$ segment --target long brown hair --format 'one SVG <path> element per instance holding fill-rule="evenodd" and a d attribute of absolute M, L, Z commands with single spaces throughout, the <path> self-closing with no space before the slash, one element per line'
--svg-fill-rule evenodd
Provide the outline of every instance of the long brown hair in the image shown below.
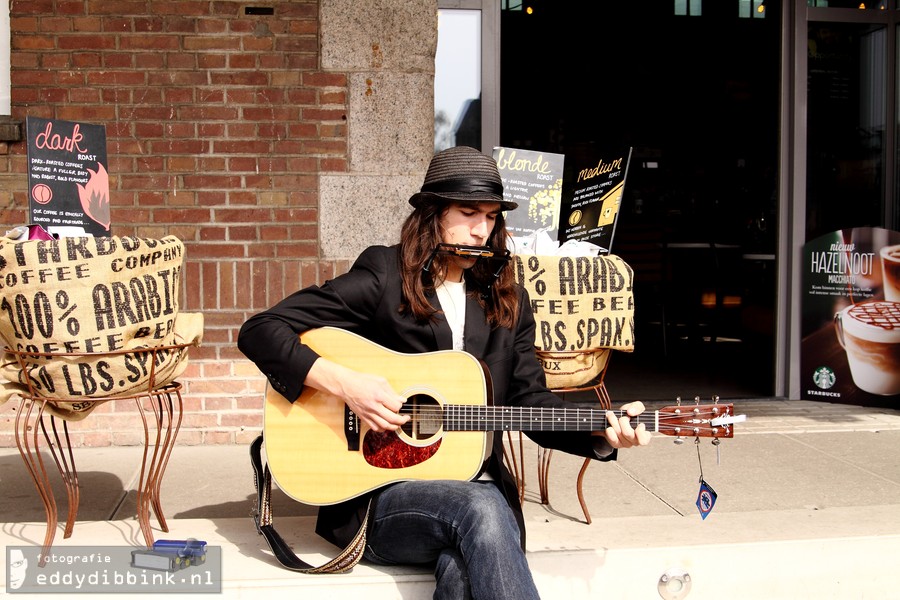
<path fill-rule="evenodd" d="M 411 312 L 417 320 L 424 322 L 432 319 L 436 311 L 427 298 L 434 290 L 434 280 L 430 273 L 442 273 L 446 270 L 447 256 L 439 254 L 435 256 L 427 273 L 424 269 L 437 245 L 442 242 L 440 220 L 450 205 L 447 201 L 435 200 L 422 203 L 408 216 L 401 229 L 400 251 L 402 286 L 404 300 L 400 310 Z M 518 318 L 518 295 L 515 286 L 511 261 L 507 261 L 495 281 L 494 273 L 498 267 L 496 260 L 480 258 L 464 275 L 470 295 L 474 296 L 484 309 L 488 321 L 492 326 L 512 328 Z M 508 234 L 503 214 L 499 213 L 487 245 L 502 251 L 507 247 Z"/>

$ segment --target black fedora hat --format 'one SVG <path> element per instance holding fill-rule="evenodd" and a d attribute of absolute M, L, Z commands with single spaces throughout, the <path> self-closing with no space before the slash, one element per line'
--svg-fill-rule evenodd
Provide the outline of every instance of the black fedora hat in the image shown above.
<path fill-rule="evenodd" d="M 421 190 L 409 199 L 409 203 L 416 207 L 430 199 L 440 199 L 452 201 L 487 202 L 499 202 L 503 210 L 511 210 L 517 208 L 518 204 L 504 199 L 502 181 L 495 160 L 474 148 L 463 146 L 457 146 L 441 151 L 434 155 L 429 165 Z"/>

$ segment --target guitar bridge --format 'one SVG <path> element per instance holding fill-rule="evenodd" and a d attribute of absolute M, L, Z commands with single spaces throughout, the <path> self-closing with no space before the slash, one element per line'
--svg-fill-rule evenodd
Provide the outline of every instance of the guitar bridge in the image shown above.
<path fill-rule="evenodd" d="M 347 446 L 348 451 L 359 451 L 360 445 L 360 424 L 358 416 L 346 405 L 344 407 L 344 429 Z"/>

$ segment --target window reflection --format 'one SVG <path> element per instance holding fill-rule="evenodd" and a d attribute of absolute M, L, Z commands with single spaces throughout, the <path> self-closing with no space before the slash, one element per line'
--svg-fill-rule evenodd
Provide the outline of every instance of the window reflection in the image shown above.
<path fill-rule="evenodd" d="M 881 224 L 884 213 L 883 190 L 885 118 L 886 34 L 885 27 L 846 23 L 811 23 L 809 27 L 808 55 L 807 213 L 806 217 L 807 241 L 837 229 Z"/>
<path fill-rule="evenodd" d="M 863 10 L 884 10 L 892 7 L 888 5 L 892 4 L 886 0 L 862 1 L 864 0 L 808 0 L 807 5 L 811 7 L 822 8 L 853 8 Z"/>
<path fill-rule="evenodd" d="M 467 145 L 481 149 L 481 12 L 477 10 L 453 10 L 438 11 L 438 43 L 435 63 L 434 124 L 435 151 L 458 145 Z"/>

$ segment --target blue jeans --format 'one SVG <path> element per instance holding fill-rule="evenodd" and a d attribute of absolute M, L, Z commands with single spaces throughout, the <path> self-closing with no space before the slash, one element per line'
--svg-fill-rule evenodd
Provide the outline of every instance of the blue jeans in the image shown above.
<path fill-rule="evenodd" d="M 388 565 L 401 564 L 434 565 L 436 582 L 435 600 L 538 599 L 538 593 L 520 543 L 520 534 L 514 515 L 499 489 L 490 482 L 439 481 L 403 482 L 389 486 L 380 492 L 370 521 L 364 558 L 374 563 Z"/>

